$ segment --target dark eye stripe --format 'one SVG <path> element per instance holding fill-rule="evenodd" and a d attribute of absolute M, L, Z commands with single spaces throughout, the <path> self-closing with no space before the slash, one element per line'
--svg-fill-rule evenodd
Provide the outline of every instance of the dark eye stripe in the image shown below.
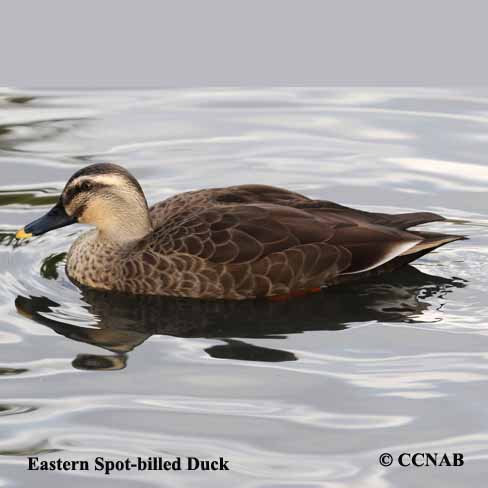
<path fill-rule="evenodd" d="M 63 204 L 66 206 L 70 204 L 73 199 L 79 194 L 91 192 L 96 190 L 100 188 L 109 186 L 99 182 L 94 182 L 90 181 L 89 183 L 90 187 L 88 188 L 84 187 L 87 182 L 82 182 L 74 187 L 71 187 L 64 191 L 62 196 L 63 200 Z"/>

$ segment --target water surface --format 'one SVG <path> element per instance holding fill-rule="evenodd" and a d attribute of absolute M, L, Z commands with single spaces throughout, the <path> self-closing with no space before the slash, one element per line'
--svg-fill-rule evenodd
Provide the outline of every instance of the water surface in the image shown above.
<path fill-rule="evenodd" d="M 487 267 L 488 245 L 488 91 L 442 89 L 300 89 L 37 92 L 0 89 L 0 98 L 0 486 L 120 486 L 121 479 L 133 486 L 359 487 L 484 486 L 488 470 L 488 400 Z M 66 277 L 63 258 L 70 244 L 85 228 L 72 226 L 20 243 L 13 238 L 17 228 L 41 215 L 54 203 L 67 178 L 82 165 L 110 161 L 124 165 L 138 177 L 150 203 L 189 189 L 245 183 L 272 184 L 368 210 L 395 212 L 426 210 L 442 213 L 452 221 L 428 225 L 429 230 L 468 235 L 470 240 L 453 243 L 419 260 L 416 265 L 379 280 L 328 289 L 321 294 L 283 303 L 217 303 L 155 298 L 126 298 L 76 288 Z M 49 459 L 123 458 L 130 456 L 229 458 L 230 472 L 122 472 L 108 477 L 100 473 L 33 473 L 26 470 L 28 455 Z M 459 468 L 383 468 L 377 463 L 381 452 L 463 452 L 466 466 Z"/>

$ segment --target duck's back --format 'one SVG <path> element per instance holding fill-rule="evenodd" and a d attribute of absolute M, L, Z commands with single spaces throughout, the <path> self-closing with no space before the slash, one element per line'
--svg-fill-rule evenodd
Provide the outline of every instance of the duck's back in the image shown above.
<path fill-rule="evenodd" d="M 254 184 L 256 185 L 243 185 L 230 187 L 190 191 L 178 194 L 156 204 L 149 209 L 154 228 L 158 228 L 162 225 L 169 219 L 183 214 L 194 213 L 203 209 L 218 208 L 234 205 L 240 205 L 264 203 L 268 203 L 298 208 L 313 201 L 305 196 L 280 188 L 270 186 Z"/>

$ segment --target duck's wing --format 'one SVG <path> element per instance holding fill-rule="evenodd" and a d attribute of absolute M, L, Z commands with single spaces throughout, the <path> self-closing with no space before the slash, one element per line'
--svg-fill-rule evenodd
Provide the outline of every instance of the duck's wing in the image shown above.
<path fill-rule="evenodd" d="M 397 228 L 403 230 L 422 224 L 445 220 L 443 216 L 430 212 L 419 212 L 396 214 L 390 214 L 360 210 L 338 204 L 334 202 L 323 200 L 312 199 L 298 193 L 277 187 L 256 184 L 254 185 L 243 185 L 211 190 L 206 190 L 209 201 L 215 204 L 274 204 L 288 206 L 329 217 L 358 222 L 367 223 Z"/>
<path fill-rule="evenodd" d="M 440 215 L 430 212 L 417 212 L 397 214 L 390 214 L 364 211 L 340 205 L 333 202 L 323 201 L 311 201 L 297 204 L 297 208 L 308 209 L 313 213 L 327 215 L 333 217 L 349 219 L 358 222 L 362 222 L 405 230 L 420 225 L 433 222 L 443 221 L 447 220 Z"/>
<path fill-rule="evenodd" d="M 164 225 L 154 231 L 148 238 L 148 244 L 151 249 L 164 254 L 177 253 L 184 253 L 200 257 L 215 263 L 243 263 L 255 261 L 272 253 L 277 252 L 303 244 L 325 242 L 334 235 L 334 226 L 327 225 L 320 218 L 301 210 L 279 205 L 236 205 L 234 206 L 217 206 L 184 214 L 178 214 L 167 220 Z"/>
<path fill-rule="evenodd" d="M 216 264 L 237 264 L 254 263 L 273 255 L 299 249 L 304 257 L 296 260 L 293 272 L 299 272 L 305 261 L 310 264 L 319 261 L 319 255 L 335 257 L 327 264 L 338 272 L 355 273 L 376 267 L 400 255 L 420 242 L 421 238 L 413 234 L 394 228 L 389 228 L 353 219 L 345 215 L 315 212 L 287 206 L 263 203 L 265 204 L 249 204 L 218 206 L 185 214 L 179 214 L 167 220 L 164 225 L 154 231 L 146 240 L 144 247 L 149 252 L 165 255 L 177 253 L 198 257 Z"/>
<path fill-rule="evenodd" d="M 390 214 L 364 211 L 345 206 L 329 201 L 312 199 L 298 193 L 282 188 L 265 185 L 250 184 L 221 188 L 207 189 L 181 193 L 156 204 L 150 210 L 152 220 L 156 227 L 164 224 L 167 219 L 200 209 L 224 206 L 263 204 L 271 204 L 300 209 L 310 213 L 320 215 L 328 221 L 335 219 L 340 222 L 344 220 L 360 223 L 367 223 L 405 230 L 411 227 L 432 222 L 446 220 L 442 216 L 429 212 L 420 212 L 397 214 Z"/>

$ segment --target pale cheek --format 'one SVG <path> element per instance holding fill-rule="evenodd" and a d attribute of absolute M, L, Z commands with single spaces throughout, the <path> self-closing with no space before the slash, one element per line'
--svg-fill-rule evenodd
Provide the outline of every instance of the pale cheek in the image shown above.
<path fill-rule="evenodd" d="M 98 206 L 101 208 L 93 208 L 93 206 L 88 206 L 90 207 L 85 208 L 84 212 L 79 216 L 78 221 L 81 223 L 92 224 L 96 225 L 100 224 L 103 220 L 103 215 L 106 215 L 107 210 L 101 205 Z"/>

